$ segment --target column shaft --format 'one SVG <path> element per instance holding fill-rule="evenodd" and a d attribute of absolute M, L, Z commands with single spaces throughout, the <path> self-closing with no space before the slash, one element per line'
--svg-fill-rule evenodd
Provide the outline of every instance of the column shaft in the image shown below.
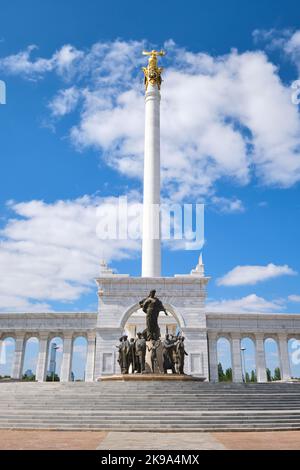
<path fill-rule="evenodd" d="M 160 93 L 157 85 L 153 85 L 149 84 L 145 97 L 145 142 L 144 165 L 144 189 L 143 212 L 143 231 L 142 254 L 142 277 L 161 277 L 161 251 L 159 210 L 160 208 Z"/>
<path fill-rule="evenodd" d="M 73 339 L 73 335 L 71 334 L 66 334 L 68 335 L 64 335 L 63 348 L 63 355 L 61 369 L 61 376 L 60 378 L 61 382 L 66 382 L 70 381 L 71 368 L 72 362 L 72 355 Z"/>
<path fill-rule="evenodd" d="M 256 366 L 257 382 L 267 382 L 266 365 L 265 357 L 264 340 L 264 336 L 262 333 L 261 335 L 257 334 L 255 335 L 256 345 Z"/>
<path fill-rule="evenodd" d="M 85 380 L 86 382 L 90 382 L 94 381 L 95 356 L 96 341 L 95 334 L 93 333 L 88 335 L 87 352 L 86 366 L 85 373 Z"/>
<path fill-rule="evenodd" d="M 210 381 L 213 382 L 218 382 L 218 368 L 217 347 L 217 337 L 215 336 L 209 336 L 209 361 Z"/>
<path fill-rule="evenodd" d="M 233 382 L 241 382 L 243 381 L 242 372 L 241 349 L 241 343 L 240 336 L 238 335 L 231 335 L 232 339 L 231 345 L 232 347 L 232 366 L 233 378 Z"/>
<path fill-rule="evenodd" d="M 47 334 L 43 335 L 42 333 L 39 338 L 39 351 L 37 364 L 36 371 L 36 381 L 40 382 L 44 382 L 46 379 L 47 366 L 48 352 L 48 336 Z"/>
<path fill-rule="evenodd" d="M 281 376 L 282 380 L 287 380 L 291 378 L 290 364 L 289 359 L 288 346 L 288 342 L 287 335 L 285 334 L 280 334 L 278 335 L 279 341 L 279 352 L 280 356 L 281 372 Z"/>
<path fill-rule="evenodd" d="M 0 338 L 0 365 L 4 365 L 5 363 L 5 359 L 6 359 L 5 357 L 6 353 L 5 355 L 4 343 L 3 339 Z"/>
<path fill-rule="evenodd" d="M 21 379 L 22 377 L 23 366 L 25 349 L 26 342 L 25 341 L 25 336 L 26 335 L 22 334 L 16 336 L 15 348 L 15 352 L 13 365 L 12 372 L 12 378 L 15 379 Z"/>

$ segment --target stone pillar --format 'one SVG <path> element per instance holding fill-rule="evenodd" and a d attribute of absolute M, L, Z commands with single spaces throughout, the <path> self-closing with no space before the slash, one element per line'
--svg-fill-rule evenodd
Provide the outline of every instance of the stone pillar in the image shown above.
<path fill-rule="evenodd" d="M 47 366 L 48 354 L 48 346 L 49 348 L 48 339 L 48 334 L 46 333 L 44 334 L 40 334 L 39 337 L 39 351 L 37 364 L 36 371 L 36 381 L 40 382 L 44 382 L 46 379 Z"/>
<path fill-rule="evenodd" d="M 242 371 L 241 350 L 241 341 L 240 334 L 231 334 L 232 362 L 233 383 L 234 382 L 242 382 L 243 380 Z"/>
<path fill-rule="evenodd" d="M 142 252 L 142 277 L 161 277 L 161 252 L 160 229 L 159 215 L 160 197 L 160 92 L 157 84 L 153 84 L 149 83 L 145 96 L 145 140 L 144 163 L 144 188 L 143 211 L 143 229 Z"/>
<path fill-rule="evenodd" d="M 4 364 L 5 362 L 5 357 L 4 342 L 2 338 L 0 336 L 0 366 Z"/>
<path fill-rule="evenodd" d="M 280 363 L 281 367 L 281 379 L 283 380 L 287 380 L 291 378 L 290 364 L 289 359 L 288 346 L 288 342 L 287 335 L 283 333 L 281 334 L 282 333 L 278 334 L 279 344 Z"/>
<path fill-rule="evenodd" d="M 185 359 L 185 366 L 184 370 L 186 374 L 204 378 L 208 381 L 209 373 L 208 344 L 207 339 L 207 334 L 205 329 L 199 328 L 190 328 L 184 327 L 182 329 L 182 333 L 185 338 L 185 349 L 188 354 Z"/>
<path fill-rule="evenodd" d="M 96 335 L 95 362 L 94 376 L 94 380 L 98 379 L 102 376 L 120 374 L 120 369 L 119 365 L 117 361 L 118 357 L 118 351 L 116 346 L 119 345 L 119 339 L 123 333 L 123 329 L 113 328 L 99 328 Z"/>
<path fill-rule="evenodd" d="M 85 380 L 86 382 L 90 382 L 94 381 L 95 356 L 96 340 L 96 338 L 95 333 L 91 332 L 92 333 L 88 333 L 87 342 L 87 356 L 86 363 L 85 376 Z"/>
<path fill-rule="evenodd" d="M 209 380 L 212 382 L 218 382 L 218 367 L 217 346 L 217 336 L 216 334 L 212 334 L 210 333 L 208 338 L 209 352 L 209 367 L 210 375 Z"/>
<path fill-rule="evenodd" d="M 70 381 L 70 377 L 72 361 L 73 336 L 73 333 L 64 333 L 63 350 L 63 355 L 61 368 L 61 372 L 60 381 L 63 382 L 68 382 Z"/>
<path fill-rule="evenodd" d="M 13 366 L 12 371 L 12 378 L 15 379 L 21 379 L 22 375 L 24 359 L 25 348 L 26 344 L 24 332 L 20 334 L 17 334 L 15 344 L 15 350 Z"/>
<path fill-rule="evenodd" d="M 265 357 L 264 340 L 264 334 L 260 334 L 258 332 L 255 336 L 256 350 L 256 368 L 257 382 L 264 383 L 262 382 L 267 382 L 266 365 Z"/>

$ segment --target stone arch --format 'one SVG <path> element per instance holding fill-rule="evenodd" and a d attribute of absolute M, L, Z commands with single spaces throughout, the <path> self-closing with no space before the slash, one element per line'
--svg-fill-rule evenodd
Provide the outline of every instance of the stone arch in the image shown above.
<path fill-rule="evenodd" d="M 27 376 L 26 380 L 34 380 L 36 375 L 36 370 L 37 366 L 38 358 L 40 343 L 39 335 L 36 333 L 31 333 L 33 334 L 28 333 L 25 338 L 24 351 L 24 357 L 22 371 L 22 378 L 27 371 L 26 377 Z M 33 376 L 30 377 L 29 372 L 30 371 L 32 372 Z"/>
<path fill-rule="evenodd" d="M 118 328 L 123 329 L 125 326 L 128 320 L 134 312 L 135 312 L 140 309 L 139 303 L 135 303 L 125 310 L 121 318 L 119 323 Z M 164 305 L 167 311 L 174 317 L 178 324 L 178 325 L 181 329 L 185 327 L 185 323 L 184 319 L 180 313 L 170 304 L 168 303 L 164 303 Z"/>
<path fill-rule="evenodd" d="M 60 381 L 62 369 L 61 371 L 63 353 L 64 349 L 64 336 L 63 332 L 59 331 L 55 333 L 51 332 L 48 337 L 47 352 L 47 380 L 52 381 L 51 374 L 52 368 L 53 366 L 56 372 L 52 374 L 55 378 L 57 375 Z M 58 351 L 55 355 L 55 363 L 51 365 L 51 352 L 53 342 L 58 346 Z"/>
<path fill-rule="evenodd" d="M 86 334 L 78 332 L 74 334 L 72 341 L 71 367 L 71 380 L 78 381 L 85 381 L 85 375 L 87 359 L 87 351 L 88 343 Z"/>
<path fill-rule="evenodd" d="M 256 383 L 257 379 L 257 374 L 256 369 L 257 371 L 256 356 L 256 343 L 254 335 L 245 333 L 241 337 L 241 350 L 242 368 L 245 382 L 251 381 Z M 242 352 L 242 348 L 245 348 L 244 352 Z"/>
<path fill-rule="evenodd" d="M 275 378 L 276 369 L 280 369 L 280 375 L 282 376 L 279 342 L 277 335 L 271 334 L 266 334 L 264 338 L 264 349 L 266 368 L 267 371 L 270 370 L 271 376 Z M 267 376 L 268 381 L 271 379 Z"/>
<path fill-rule="evenodd" d="M 13 372 L 13 366 L 15 357 L 16 345 L 16 337 L 14 333 L 4 333 L 1 338 L 0 345 L 1 346 L 0 351 L 0 376 L 4 376 L 11 377 Z"/>
<path fill-rule="evenodd" d="M 221 333 L 217 335 L 216 342 L 217 355 L 218 377 L 218 381 L 232 381 L 232 372 L 233 368 L 232 355 L 232 345 L 231 336 L 225 333 Z M 222 371 L 219 370 L 219 363 L 222 367 Z M 220 372 L 224 373 L 221 378 Z M 231 371 L 231 378 L 230 375 L 230 369 Z"/>
<path fill-rule="evenodd" d="M 300 378 L 300 336 L 296 334 L 295 335 L 291 334 L 287 337 L 289 363 L 291 375 L 292 378 Z"/>

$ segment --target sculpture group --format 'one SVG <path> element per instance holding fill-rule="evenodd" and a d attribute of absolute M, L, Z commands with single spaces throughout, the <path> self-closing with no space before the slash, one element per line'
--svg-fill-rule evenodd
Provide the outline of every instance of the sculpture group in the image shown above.
<path fill-rule="evenodd" d="M 167 316 L 167 312 L 161 301 L 156 296 L 156 291 L 152 290 L 147 298 L 140 301 L 140 306 L 146 314 L 146 328 L 143 332 L 137 333 L 137 337 L 129 340 L 127 335 L 123 335 L 120 339 L 119 345 L 117 346 L 119 353 L 118 361 L 122 374 L 137 373 L 141 374 L 146 372 L 146 355 L 147 349 L 151 355 L 151 373 L 168 373 L 169 370 L 176 374 L 184 374 L 184 364 L 186 353 L 184 345 L 184 337 L 179 334 L 176 336 L 167 334 L 163 341 L 160 337 L 160 330 L 158 324 L 159 313 L 163 311 Z M 162 358 L 162 371 L 160 366 L 159 355 L 161 354 Z"/>

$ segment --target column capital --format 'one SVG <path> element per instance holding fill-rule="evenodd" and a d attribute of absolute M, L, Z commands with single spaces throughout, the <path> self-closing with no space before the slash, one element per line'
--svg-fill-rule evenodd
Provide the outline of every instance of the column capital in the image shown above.
<path fill-rule="evenodd" d="M 241 333 L 239 332 L 232 332 L 234 333 L 230 333 L 230 336 L 232 340 L 241 340 Z"/>
<path fill-rule="evenodd" d="M 27 335 L 25 330 L 23 331 L 16 331 L 15 334 L 15 339 L 18 340 L 23 340 L 21 339 L 25 340 L 26 335 Z"/>
<path fill-rule="evenodd" d="M 265 338 L 265 333 L 255 333 L 254 335 L 256 340 L 264 340 Z"/>
<path fill-rule="evenodd" d="M 88 331 L 87 334 L 87 339 L 88 341 L 92 341 L 96 339 L 96 332 L 94 331 Z"/>
<path fill-rule="evenodd" d="M 282 340 L 286 341 L 285 340 L 287 341 L 288 337 L 288 334 L 285 332 L 279 332 L 281 333 L 277 333 L 277 335 L 278 339 L 282 341 Z"/>
<path fill-rule="evenodd" d="M 63 340 L 72 340 L 74 335 L 74 332 L 72 331 L 66 331 L 64 332 L 63 333 Z"/>
<path fill-rule="evenodd" d="M 38 336 L 38 339 L 42 341 L 48 340 L 49 336 L 49 333 L 47 332 L 40 332 Z"/>
<path fill-rule="evenodd" d="M 218 338 L 219 333 L 217 332 L 209 332 L 208 335 L 208 339 L 211 340 L 215 340 L 215 342 Z"/>

